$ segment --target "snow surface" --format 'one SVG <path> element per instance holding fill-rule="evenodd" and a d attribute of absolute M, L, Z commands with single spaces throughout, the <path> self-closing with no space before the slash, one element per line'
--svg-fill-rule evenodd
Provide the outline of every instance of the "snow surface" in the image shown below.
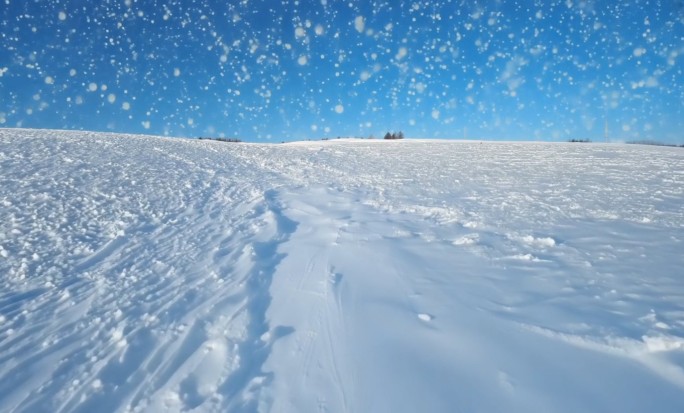
<path fill-rule="evenodd" d="M 0 129 L 0 412 L 165 412 L 169 411 L 400 412 L 683 412 L 684 400 L 684 152 L 676 148 L 594 144 L 415 141 L 329 141 L 276 145 L 242 144 L 75 132 Z"/>

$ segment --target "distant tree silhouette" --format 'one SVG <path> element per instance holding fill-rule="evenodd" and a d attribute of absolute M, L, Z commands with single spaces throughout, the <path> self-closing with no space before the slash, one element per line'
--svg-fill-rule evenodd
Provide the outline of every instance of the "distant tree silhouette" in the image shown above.
<path fill-rule="evenodd" d="M 629 144 L 650 145 L 658 146 L 677 147 L 684 147 L 684 144 L 679 144 L 681 145 L 667 143 L 651 140 L 637 140 L 635 141 L 629 141 L 625 143 Z"/>
<path fill-rule="evenodd" d="M 199 140 L 211 140 L 223 142 L 238 143 L 243 142 L 239 139 L 235 138 L 223 138 L 217 137 L 219 138 L 211 137 L 199 137 Z"/>
<path fill-rule="evenodd" d="M 384 139 L 389 140 L 393 140 L 404 139 L 404 135 L 401 131 L 397 133 L 392 133 L 388 132 L 385 134 Z"/>

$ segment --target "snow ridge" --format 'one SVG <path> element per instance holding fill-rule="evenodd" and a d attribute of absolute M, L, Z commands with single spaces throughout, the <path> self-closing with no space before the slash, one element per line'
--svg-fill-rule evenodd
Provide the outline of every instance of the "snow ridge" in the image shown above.
<path fill-rule="evenodd" d="M 645 411 L 680 412 L 684 407 L 684 291 L 681 248 L 684 237 L 684 154 L 671 148 L 527 143 L 330 141 L 279 145 L 234 144 L 80 132 L 0 130 L 0 411 L 112 412 L 375 411 Z"/>

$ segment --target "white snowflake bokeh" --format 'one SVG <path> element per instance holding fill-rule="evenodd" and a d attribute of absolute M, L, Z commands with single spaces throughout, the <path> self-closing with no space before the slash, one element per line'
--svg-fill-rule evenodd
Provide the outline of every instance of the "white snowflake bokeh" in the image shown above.
<path fill-rule="evenodd" d="M 348 136 L 381 136 L 388 130 L 401 130 L 411 137 L 555 140 L 573 138 L 603 139 L 607 127 L 612 140 L 646 139 L 676 142 L 684 140 L 684 6 L 678 1 L 506 1 L 484 2 L 450 1 L 386 1 L 342 2 L 327 0 L 303 1 L 214 1 L 108 0 L 97 2 L 57 0 L 2 0 L 0 42 L 0 126 L 96 130 L 168 135 L 233 137 L 249 140 L 282 140 Z"/>

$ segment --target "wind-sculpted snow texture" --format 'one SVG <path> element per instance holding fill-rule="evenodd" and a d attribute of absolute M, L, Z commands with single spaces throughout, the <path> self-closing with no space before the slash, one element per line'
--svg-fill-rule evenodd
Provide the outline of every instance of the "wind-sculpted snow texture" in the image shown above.
<path fill-rule="evenodd" d="M 50 131 L 0 130 L 0 412 L 238 412 L 269 411 L 292 412 L 683 412 L 684 405 L 684 152 L 675 148 L 595 144 L 497 143 L 421 141 L 336 141 L 267 145 Z"/>

